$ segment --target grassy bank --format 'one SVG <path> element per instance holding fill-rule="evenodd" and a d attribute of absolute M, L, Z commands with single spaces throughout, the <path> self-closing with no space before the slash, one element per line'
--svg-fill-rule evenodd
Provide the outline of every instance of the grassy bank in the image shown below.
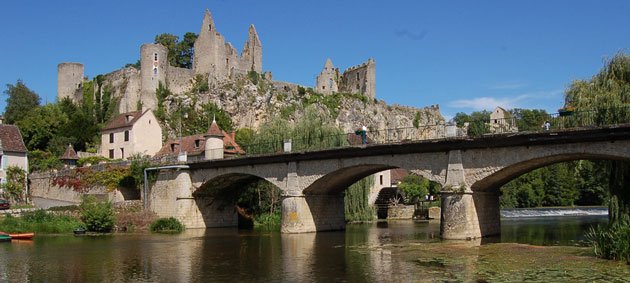
<path fill-rule="evenodd" d="M 610 225 L 594 227 L 590 228 L 586 235 L 587 239 L 593 248 L 596 255 L 602 258 L 624 261 L 630 264 L 630 221 L 626 220 L 627 221 L 621 221 Z"/>
<path fill-rule="evenodd" d="M 254 227 L 256 228 L 274 230 L 279 230 L 281 226 L 281 212 L 277 212 L 272 214 L 270 213 L 262 213 L 264 214 L 254 216 Z"/>
<path fill-rule="evenodd" d="M 15 217 L 8 215 L 0 218 L 0 231 L 12 233 L 30 232 L 41 233 L 71 233 L 76 228 L 82 225 L 82 222 L 75 218 L 70 216 L 61 216 L 47 213 L 43 210 L 38 210 L 36 211 L 23 213 L 22 217 Z"/>

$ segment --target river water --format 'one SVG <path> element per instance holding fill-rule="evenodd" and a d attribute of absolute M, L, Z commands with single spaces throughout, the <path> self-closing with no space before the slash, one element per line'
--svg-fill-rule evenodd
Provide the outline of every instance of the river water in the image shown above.
<path fill-rule="evenodd" d="M 568 213 L 553 216 L 519 211 L 514 212 L 502 211 L 502 236 L 478 241 L 439 241 L 439 222 L 392 221 L 348 225 L 346 231 L 285 235 L 274 232 L 238 230 L 231 228 L 188 230 L 179 235 L 119 234 L 111 236 L 98 236 L 38 235 L 34 241 L 6 243 L 0 243 L 0 282 L 256 282 L 485 282 L 519 282 L 526 281 L 549 282 L 628 282 L 630 278 L 630 266 L 623 263 L 598 259 L 593 256 L 590 248 L 578 247 L 587 227 L 607 222 L 605 213 Z"/>

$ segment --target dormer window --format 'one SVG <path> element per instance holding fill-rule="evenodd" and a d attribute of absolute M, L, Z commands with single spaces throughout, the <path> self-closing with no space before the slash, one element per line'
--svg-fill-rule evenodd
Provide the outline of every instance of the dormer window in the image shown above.
<path fill-rule="evenodd" d="M 200 146 L 200 140 L 196 140 L 194 141 L 195 147 L 195 148 L 199 148 Z"/>
<path fill-rule="evenodd" d="M 171 143 L 170 146 L 171 152 L 174 152 L 175 150 L 175 143 Z"/>

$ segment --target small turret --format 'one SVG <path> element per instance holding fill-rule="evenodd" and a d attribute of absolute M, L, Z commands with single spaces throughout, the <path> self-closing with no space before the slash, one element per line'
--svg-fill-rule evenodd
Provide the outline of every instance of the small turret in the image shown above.
<path fill-rule="evenodd" d="M 65 167 L 75 167 L 79 158 L 76 152 L 73 148 L 72 144 L 69 144 L 65 152 L 60 158 Z"/>
<path fill-rule="evenodd" d="M 224 139 L 223 141 L 224 136 L 222 131 L 215 121 L 214 117 L 212 123 L 207 132 L 204 136 L 206 138 L 205 145 L 205 159 L 207 160 L 222 159 L 224 156 Z"/>

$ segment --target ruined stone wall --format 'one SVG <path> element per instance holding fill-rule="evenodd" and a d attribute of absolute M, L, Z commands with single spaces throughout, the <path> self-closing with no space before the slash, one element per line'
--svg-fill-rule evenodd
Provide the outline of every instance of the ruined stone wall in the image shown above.
<path fill-rule="evenodd" d="M 342 75 L 341 82 L 339 85 L 339 92 L 356 93 L 360 93 L 374 100 L 376 91 L 375 84 L 375 62 L 373 59 L 369 59 L 368 61 L 358 66 L 352 67 L 346 70 Z"/>
<path fill-rule="evenodd" d="M 76 63 L 69 62 L 58 64 L 58 76 L 57 97 L 59 101 L 67 97 L 71 98 L 74 101 L 81 101 L 82 97 L 82 84 L 84 76 L 84 66 L 80 63 Z"/>
<path fill-rule="evenodd" d="M 316 80 L 316 84 L 315 91 L 319 93 L 326 94 L 332 94 L 338 91 L 339 69 L 334 67 L 330 59 L 327 59 L 325 65 L 323 69 L 317 77 Z"/>
<path fill-rule="evenodd" d="M 111 99 L 119 99 L 117 113 L 124 113 L 136 110 L 140 97 L 141 89 L 140 70 L 131 67 L 127 67 L 104 75 L 104 80 L 101 86 L 101 93 L 97 95 L 102 96 L 107 87 L 111 92 Z"/>
<path fill-rule="evenodd" d="M 194 75 L 193 70 L 184 68 L 180 68 L 171 66 L 167 66 L 167 74 L 166 76 L 168 89 L 174 93 L 183 93 L 191 90 L 193 83 L 192 83 Z"/>

